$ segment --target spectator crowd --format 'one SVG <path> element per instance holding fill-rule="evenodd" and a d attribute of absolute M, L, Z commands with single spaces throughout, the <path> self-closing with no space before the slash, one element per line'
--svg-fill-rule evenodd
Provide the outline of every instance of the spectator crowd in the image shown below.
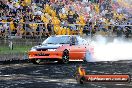
<path fill-rule="evenodd" d="M 100 31 L 104 31 L 102 32 L 111 31 L 117 33 L 117 36 L 121 36 L 124 32 L 128 38 L 131 33 L 132 23 L 132 13 L 127 9 L 132 9 L 131 5 L 127 4 L 127 8 L 121 6 L 120 6 L 119 2 L 116 2 L 116 0 L 0 0 L 0 36 L 10 35 L 19 36 L 24 36 L 29 35 L 34 36 L 38 35 L 43 36 L 48 36 L 52 34 L 80 34 L 86 34 L 86 35 L 98 33 L 96 32 Z"/>

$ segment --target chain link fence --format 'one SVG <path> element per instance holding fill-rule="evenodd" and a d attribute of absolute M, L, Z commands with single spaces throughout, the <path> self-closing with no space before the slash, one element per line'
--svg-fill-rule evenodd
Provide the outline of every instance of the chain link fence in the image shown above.
<path fill-rule="evenodd" d="M 0 42 L 0 62 L 3 61 L 12 61 L 17 60 L 18 61 L 23 60 L 27 60 L 28 58 L 28 52 L 31 48 L 32 47 L 41 43 L 45 40 L 45 38 L 41 39 L 26 39 L 20 38 L 17 38 L 13 39 L 1 39 Z M 12 41 L 12 46 L 11 44 Z"/>

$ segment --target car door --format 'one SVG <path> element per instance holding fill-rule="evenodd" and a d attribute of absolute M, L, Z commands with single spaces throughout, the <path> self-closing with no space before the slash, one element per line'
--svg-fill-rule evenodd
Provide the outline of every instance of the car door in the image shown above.
<path fill-rule="evenodd" d="M 78 41 L 77 37 L 73 36 L 72 37 L 71 41 L 72 43 L 70 47 L 70 59 L 73 60 L 82 60 L 84 57 L 86 49 L 86 47 L 78 43 L 80 42 Z"/>

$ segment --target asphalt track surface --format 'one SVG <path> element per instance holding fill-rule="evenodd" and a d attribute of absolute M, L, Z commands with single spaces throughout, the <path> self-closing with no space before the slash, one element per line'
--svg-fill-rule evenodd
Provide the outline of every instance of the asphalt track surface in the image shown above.
<path fill-rule="evenodd" d="M 19 62 L 11 62 L 1 63 L 0 66 L 0 88 L 132 88 L 132 82 L 123 84 L 117 83 L 119 84 L 107 83 L 93 83 L 79 84 L 75 79 L 75 73 L 77 70 L 78 66 L 82 65 L 82 66 L 86 68 L 87 73 L 94 74 L 112 74 L 117 73 L 128 74 L 132 75 L 132 61 L 126 61 L 108 62 L 93 62 L 89 63 L 75 62 L 71 62 L 67 64 L 48 63 L 46 64 L 39 65 L 35 65 L 27 61 L 23 62 L 17 61 Z"/>

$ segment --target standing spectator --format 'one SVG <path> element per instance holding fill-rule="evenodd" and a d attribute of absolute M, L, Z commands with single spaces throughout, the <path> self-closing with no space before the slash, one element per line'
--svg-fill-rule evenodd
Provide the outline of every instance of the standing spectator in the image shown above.
<path fill-rule="evenodd" d="M 128 38 L 129 38 L 129 37 L 132 33 L 131 29 L 129 27 L 125 27 L 125 37 Z"/>
<path fill-rule="evenodd" d="M 2 23 L 0 23 L 0 35 L 4 36 L 3 35 L 4 32 Z M 0 17 L 0 22 L 2 22 L 2 19 Z"/>
<path fill-rule="evenodd" d="M 73 13 L 74 22 L 76 22 L 76 21 L 79 16 L 76 10 L 74 14 Z"/>
<path fill-rule="evenodd" d="M 117 37 L 121 37 L 123 33 L 123 29 L 119 26 L 117 26 L 116 33 L 117 33 Z"/>
<path fill-rule="evenodd" d="M 85 26 L 84 25 L 83 33 L 85 33 L 87 35 L 92 34 L 92 22 L 88 22 L 90 21 L 88 19 Z"/>
<path fill-rule="evenodd" d="M 73 24 L 74 22 L 74 17 L 71 10 L 70 12 L 69 10 L 67 17 L 69 24 Z"/>
<path fill-rule="evenodd" d="M 51 19 L 47 25 L 47 27 L 49 34 L 50 35 L 54 33 L 52 33 L 53 31 L 53 24 L 50 23 L 52 23 Z"/>

